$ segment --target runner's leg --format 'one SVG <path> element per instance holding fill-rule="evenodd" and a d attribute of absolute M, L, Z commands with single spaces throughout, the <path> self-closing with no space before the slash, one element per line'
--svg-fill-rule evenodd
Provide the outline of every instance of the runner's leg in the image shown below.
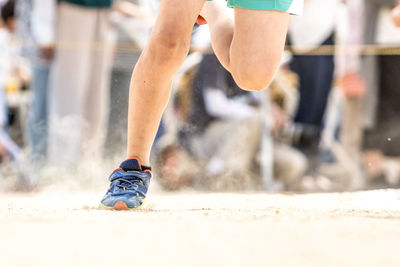
<path fill-rule="evenodd" d="M 167 104 L 169 97 L 172 78 L 175 73 L 183 62 L 189 50 L 191 33 L 194 23 L 204 4 L 204 0 L 162 0 L 159 12 L 155 26 L 152 32 L 148 46 L 144 50 L 134 70 L 131 82 L 130 91 L 130 99 L 128 121 L 128 157 L 138 157 L 143 165 L 149 165 L 149 155 L 161 118 L 163 112 Z"/>
<path fill-rule="evenodd" d="M 242 89 L 259 91 L 264 89 L 269 85 L 275 74 L 279 66 L 283 54 L 289 19 L 289 14 L 285 12 L 269 10 L 256 10 L 244 9 L 235 7 L 235 19 L 234 36 L 230 50 L 230 70 L 236 82 Z"/>
<path fill-rule="evenodd" d="M 223 66 L 229 71 L 230 69 L 230 49 L 232 42 L 234 30 L 234 18 L 230 14 L 224 0 L 215 0 L 211 1 L 206 1 L 201 12 L 201 14 L 207 21 L 210 30 L 212 46 L 215 53 L 217 57 Z"/>
<path fill-rule="evenodd" d="M 258 10 L 246 9 L 234 7 L 235 18 L 234 23 L 224 6 L 225 1 L 213 0 L 215 1 L 205 3 L 201 14 L 206 18 L 210 29 L 213 48 L 217 56 L 221 62 L 232 74 L 236 82 L 242 89 L 259 91 L 264 89 L 268 86 L 274 75 L 279 65 L 282 55 L 285 42 L 289 18 L 289 14 L 285 12 L 270 10 Z"/>

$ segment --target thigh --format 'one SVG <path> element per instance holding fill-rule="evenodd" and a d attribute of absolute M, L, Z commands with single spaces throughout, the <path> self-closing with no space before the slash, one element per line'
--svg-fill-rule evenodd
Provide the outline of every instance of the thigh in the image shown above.
<path fill-rule="evenodd" d="M 161 0 L 161 4 L 158 13 L 157 18 L 150 37 L 150 40 L 143 52 L 142 56 L 137 65 L 142 67 L 135 68 L 133 77 L 140 80 L 146 77 L 152 81 L 152 84 L 158 84 L 157 87 L 163 86 L 165 88 L 170 88 L 166 82 L 171 80 L 172 77 L 183 63 L 189 51 L 192 30 L 195 22 L 204 4 L 204 0 Z M 152 73 L 158 73 L 154 76 Z"/>
<path fill-rule="evenodd" d="M 258 10 L 246 9 L 235 7 L 235 23 L 234 36 L 231 49 L 231 62 L 233 66 L 237 65 L 241 66 L 245 65 L 255 67 L 276 68 L 279 66 L 285 43 L 290 14 L 284 12 L 273 10 Z"/>
<path fill-rule="evenodd" d="M 185 0 L 161 0 L 160 7 L 157 17 L 152 36 L 168 36 L 172 39 L 180 37 L 185 37 L 186 39 L 190 39 L 191 33 L 195 22 L 204 4 L 205 0 L 193 0 L 189 1 Z"/>

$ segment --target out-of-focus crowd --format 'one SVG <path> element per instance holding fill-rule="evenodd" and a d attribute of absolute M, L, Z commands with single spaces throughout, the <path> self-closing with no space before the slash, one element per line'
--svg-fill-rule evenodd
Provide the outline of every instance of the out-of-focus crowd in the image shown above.
<path fill-rule="evenodd" d="M 400 89 L 400 2 L 393 0 L 304 0 L 304 16 L 293 16 L 289 28 L 286 51 L 280 68 L 268 90 L 258 93 L 240 90 L 229 73 L 220 64 L 212 51 L 207 25 L 194 25 L 191 51 L 181 69 L 174 79 L 171 100 L 163 117 L 153 150 L 153 167 L 157 181 L 165 188 L 171 190 L 190 188 L 201 190 L 266 190 L 321 191 L 350 190 L 400 185 Z M 11 174 L 17 177 L 17 189 L 33 189 L 40 178 L 40 171 L 49 166 L 66 172 L 83 164 L 100 165 L 106 160 L 122 161 L 125 155 L 127 117 L 130 75 L 148 38 L 157 13 L 159 0 L 0 0 L 1 15 L 0 26 L 0 180 Z"/>

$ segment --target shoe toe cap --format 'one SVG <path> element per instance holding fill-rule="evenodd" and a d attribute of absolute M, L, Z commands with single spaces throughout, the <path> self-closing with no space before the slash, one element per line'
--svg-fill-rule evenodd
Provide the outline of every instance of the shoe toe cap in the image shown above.
<path fill-rule="evenodd" d="M 118 196 L 107 196 L 103 198 L 101 202 L 104 206 L 113 208 L 117 203 L 122 201 L 123 202 L 126 204 L 129 209 L 136 208 L 142 205 L 143 204 L 143 200 L 141 197 L 135 196 L 128 197 Z"/>

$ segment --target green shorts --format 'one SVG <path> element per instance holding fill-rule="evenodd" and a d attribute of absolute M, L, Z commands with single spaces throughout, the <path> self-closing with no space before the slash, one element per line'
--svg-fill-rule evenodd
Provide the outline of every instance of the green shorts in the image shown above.
<path fill-rule="evenodd" d="M 280 11 L 287 12 L 294 15 L 299 15 L 302 13 L 303 5 L 303 0 L 227 0 L 229 7 L 238 7 L 246 9 L 265 10 L 275 10 Z M 211 1 L 213 0 L 206 0 Z"/>

